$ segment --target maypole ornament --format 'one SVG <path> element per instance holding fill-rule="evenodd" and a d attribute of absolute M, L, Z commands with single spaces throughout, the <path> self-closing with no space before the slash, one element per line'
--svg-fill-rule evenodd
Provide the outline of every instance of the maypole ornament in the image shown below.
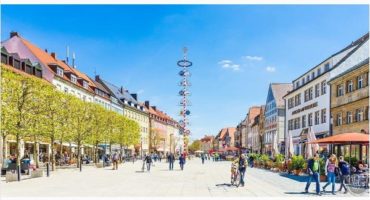
<path fill-rule="evenodd" d="M 191 74 L 188 69 L 192 66 L 192 62 L 187 59 L 187 54 L 188 50 L 185 46 L 183 49 L 183 59 L 178 61 L 177 64 L 181 69 L 182 70 L 178 73 L 181 78 L 179 85 L 182 89 L 178 92 L 181 97 L 181 99 L 179 104 L 180 108 L 181 106 L 180 115 L 182 119 L 178 122 L 181 128 L 184 140 L 184 151 L 187 155 L 188 150 L 188 146 L 190 131 L 188 128 L 189 122 L 187 117 L 190 116 L 190 111 L 188 108 L 191 104 L 188 98 L 191 94 L 188 88 L 192 85 L 189 81 L 189 76 L 190 78 Z"/>

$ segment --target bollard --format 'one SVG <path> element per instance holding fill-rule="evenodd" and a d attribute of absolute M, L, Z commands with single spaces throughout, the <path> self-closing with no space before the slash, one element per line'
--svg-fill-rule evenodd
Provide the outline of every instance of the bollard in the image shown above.
<path fill-rule="evenodd" d="M 82 170 L 82 162 L 83 162 L 81 157 L 80 163 L 80 167 L 79 165 L 80 169 L 80 173 Z"/>
<path fill-rule="evenodd" d="M 17 181 L 20 181 L 21 176 L 20 178 L 21 174 L 21 170 L 19 165 L 15 166 L 18 168 L 16 168 L 17 172 Z"/>
<path fill-rule="evenodd" d="M 50 162 L 46 163 L 46 170 L 47 176 L 48 178 L 50 174 L 49 163 Z"/>

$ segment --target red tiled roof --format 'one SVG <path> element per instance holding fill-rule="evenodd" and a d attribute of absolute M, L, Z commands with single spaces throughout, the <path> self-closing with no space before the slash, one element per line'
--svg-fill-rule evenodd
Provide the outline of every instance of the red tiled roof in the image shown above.
<path fill-rule="evenodd" d="M 65 63 L 63 61 L 59 60 L 56 57 L 55 59 L 50 55 L 46 52 L 31 43 L 23 38 L 16 36 L 19 37 L 22 43 L 37 57 L 44 66 L 48 66 L 50 64 L 56 64 L 61 67 L 64 71 L 69 72 L 76 74 L 76 76 L 85 80 L 88 82 L 89 86 L 95 86 L 93 82 L 83 73 L 76 69 L 69 66 Z M 64 74 L 63 79 L 70 82 L 72 82 Z M 79 83 L 75 84 L 85 90 L 87 90 Z M 93 93 L 93 92 L 91 88 L 88 89 L 88 91 Z M 51 71 L 55 74 L 54 70 L 49 70 Z"/>

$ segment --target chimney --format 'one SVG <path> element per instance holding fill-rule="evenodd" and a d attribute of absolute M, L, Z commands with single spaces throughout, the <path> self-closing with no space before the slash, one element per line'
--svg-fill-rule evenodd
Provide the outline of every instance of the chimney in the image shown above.
<path fill-rule="evenodd" d="M 156 106 L 152 106 L 153 109 L 156 110 Z"/>
<path fill-rule="evenodd" d="M 123 86 L 121 86 L 119 90 L 122 94 L 124 90 L 123 91 Z"/>
<path fill-rule="evenodd" d="M 134 93 L 130 95 L 137 101 L 138 99 L 137 98 L 137 94 Z"/>
<path fill-rule="evenodd" d="M 72 58 L 72 67 L 75 68 L 76 68 L 75 63 L 75 58 L 76 60 L 75 54 L 73 51 Z"/>
<path fill-rule="evenodd" d="M 56 59 L 56 53 L 55 52 L 51 52 L 51 56 L 55 59 Z"/>
<path fill-rule="evenodd" d="M 45 49 L 45 52 L 48 53 L 48 51 L 49 50 Z"/>
<path fill-rule="evenodd" d="M 150 105 L 149 101 L 145 101 L 145 103 L 144 103 L 147 108 L 148 106 L 148 109 Z"/>
<path fill-rule="evenodd" d="M 13 31 L 11 32 L 10 33 L 10 38 L 14 37 L 15 36 L 19 37 L 19 36 L 18 32 Z"/>
<path fill-rule="evenodd" d="M 96 75 L 95 78 L 95 80 L 99 82 L 100 80 L 100 79 L 99 75 Z"/>

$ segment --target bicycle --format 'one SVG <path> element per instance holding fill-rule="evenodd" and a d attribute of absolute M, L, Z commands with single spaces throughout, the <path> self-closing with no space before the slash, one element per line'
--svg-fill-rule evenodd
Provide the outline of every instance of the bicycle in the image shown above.
<path fill-rule="evenodd" d="M 240 174 L 238 168 L 236 164 L 232 164 L 231 175 L 231 185 L 233 185 L 237 187 L 239 187 L 240 183 Z"/>

